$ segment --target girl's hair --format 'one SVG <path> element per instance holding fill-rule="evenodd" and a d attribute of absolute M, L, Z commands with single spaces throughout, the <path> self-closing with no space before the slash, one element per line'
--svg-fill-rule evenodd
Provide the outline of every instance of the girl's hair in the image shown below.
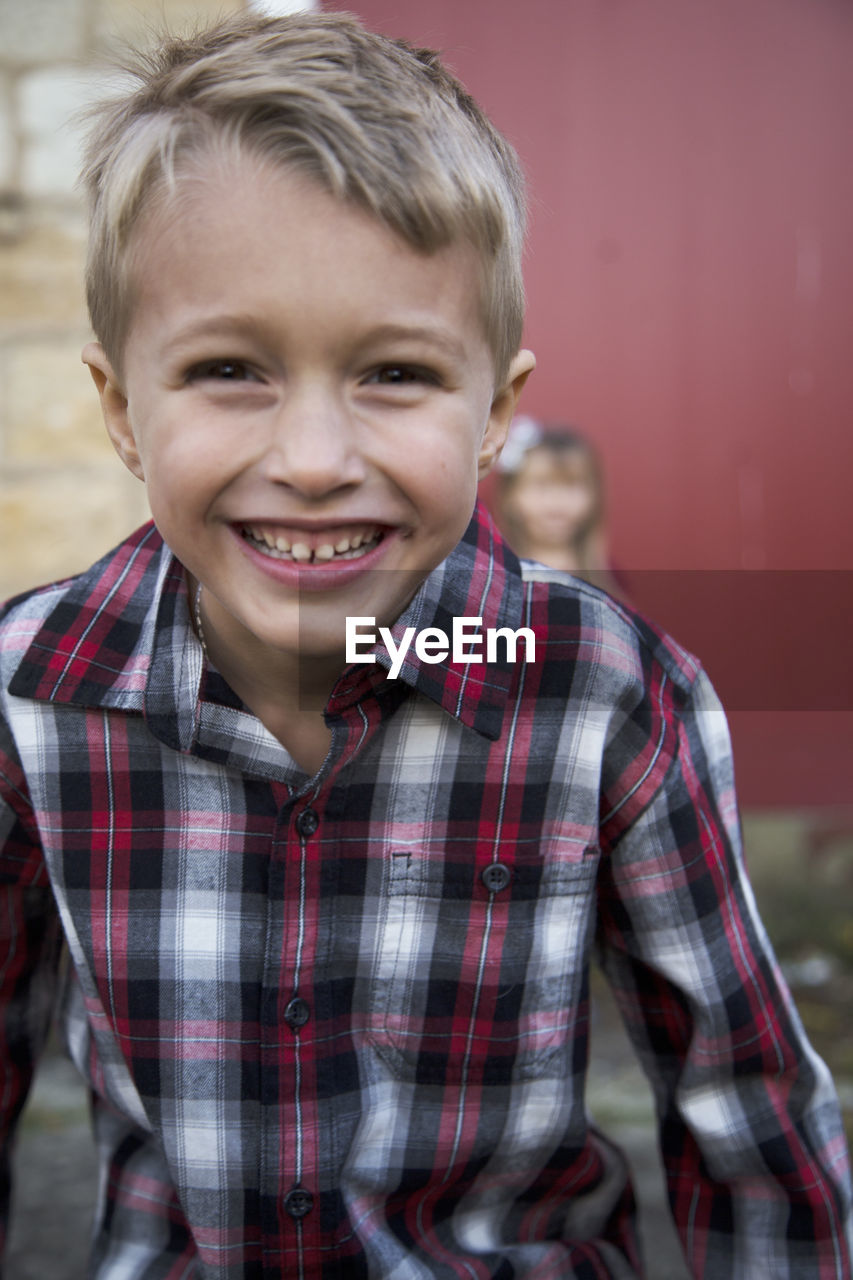
<path fill-rule="evenodd" d="M 124 68 L 134 81 L 120 96 L 93 108 L 83 173 L 91 213 L 86 292 L 93 326 L 111 361 L 119 367 L 132 316 L 134 297 L 132 240 L 146 212 L 175 193 L 179 177 L 200 172 L 237 151 L 308 174 L 332 194 L 369 211 L 416 249 L 427 254 L 464 238 L 476 249 L 482 266 L 482 307 L 484 327 L 500 382 L 520 344 L 524 305 L 521 265 L 525 218 L 523 178 L 515 152 L 434 52 L 370 32 L 349 14 L 302 14 L 278 18 L 237 15 L 187 38 L 167 37 L 150 51 L 137 53 Z"/>

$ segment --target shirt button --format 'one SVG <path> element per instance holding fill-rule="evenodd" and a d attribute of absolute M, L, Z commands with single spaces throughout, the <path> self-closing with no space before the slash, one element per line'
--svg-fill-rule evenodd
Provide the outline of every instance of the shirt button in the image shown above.
<path fill-rule="evenodd" d="M 294 1030 L 301 1028 L 308 1022 L 310 1015 L 310 1010 L 306 1001 L 299 997 L 294 997 L 287 1005 L 284 1012 L 284 1020 Z"/>
<path fill-rule="evenodd" d="M 509 885 L 511 878 L 511 872 L 505 864 L 498 862 L 487 865 L 482 872 L 482 881 L 490 893 L 496 893 L 502 891 Z"/>
<path fill-rule="evenodd" d="M 295 821 L 296 828 L 299 835 L 304 837 L 308 837 L 314 834 L 318 828 L 319 824 L 319 817 L 315 811 L 310 808 L 305 808 L 297 817 Z"/>
<path fill-rule="evenodd" d="M 284 1199 L 284 1206 L 287 1213 L 293 1218 L 297 1220 L 304 1218 L 312 1210 L 314 1203 L 314 1198 L 311 1192 L 304 1188 L 294 1186 Z"/>

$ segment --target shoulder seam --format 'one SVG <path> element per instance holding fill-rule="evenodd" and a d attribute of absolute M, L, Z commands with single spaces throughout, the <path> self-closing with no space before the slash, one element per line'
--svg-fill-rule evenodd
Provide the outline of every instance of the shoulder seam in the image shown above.
<path fill-rule="evenodd" d="M 645 617 L 640 611 L 616 599 L 600 588 L 568 573 L 537 565 L 530 561 L 522 561 L 522 578 L 525 584 L 542 583 L 546 585 L 565 589 L 576 596 L 585 597 L 619 620 L 631 632 L 639 651 L 646 653 L 664 669 L 672 681 L 686 692 L 691 690 L 702 669 L 700 660 L 654 621 Z M 643 627 L 648 629 L 649 635 L 644 634 Z"/>

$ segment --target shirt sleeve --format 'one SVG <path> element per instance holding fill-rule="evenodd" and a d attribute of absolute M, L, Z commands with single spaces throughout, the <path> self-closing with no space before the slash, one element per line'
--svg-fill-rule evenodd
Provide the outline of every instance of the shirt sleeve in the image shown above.
<path fill-rule="evenodd" d="M 36 1061 L 48 1031 L 55 998 L 55 981 L 61 938 L 58 917 L 49 884 L 23 772 L 4 725 L 0 724 L 0 1255 L 5 1242 L 9 1209 L 11 1148 L 16 1124 L 27 1096 Z"/>
<path fill-rule="evenodd" d="M 679 723 L 679 740 L 672 764 L 652 800 L 604 857 L 600 894 L 599 940 L 602 962 L 654 1093 L 670 1202 L 692 1275 L 707 1280 L 796 1280 L 850 1280 L 852 1249 L 848 1153 L 835 1092 L 826 1066 L 809 1045 L 758 914 L 744 869 L 728 730 L 723 712 L 706 676 L 701 672 Z"/>

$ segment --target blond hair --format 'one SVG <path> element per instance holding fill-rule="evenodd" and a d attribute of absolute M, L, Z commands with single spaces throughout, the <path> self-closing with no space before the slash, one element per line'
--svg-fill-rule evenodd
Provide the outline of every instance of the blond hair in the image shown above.
<path fill-rule="evenodd" d="M 367 209 L 414 248 L 426 254 L 464 238 L 475 247 L 482 265 L 482 308 L 485 333 L 493 353 L 497 380 L 502 380 L 520 344 L 524 304 L 521 268 L 524 216 L 523 180 L 515 152 L 435 54 L 368 31 L 349 14 L 299 14 L 283 17 L 235 16 L 187 38 L 168 37 L 125 67 L 137 83 L 121 97 L 94 107 L 83 173 L 91 214 L 86 293 L 93 327 L 115 367 L 119 369 L 132 317 L 134 291 L 130 244 L 142 218 L 156 199 L 168 199 L 183 171 L 230 147 L 311 175 L 333 195 Z"/>

